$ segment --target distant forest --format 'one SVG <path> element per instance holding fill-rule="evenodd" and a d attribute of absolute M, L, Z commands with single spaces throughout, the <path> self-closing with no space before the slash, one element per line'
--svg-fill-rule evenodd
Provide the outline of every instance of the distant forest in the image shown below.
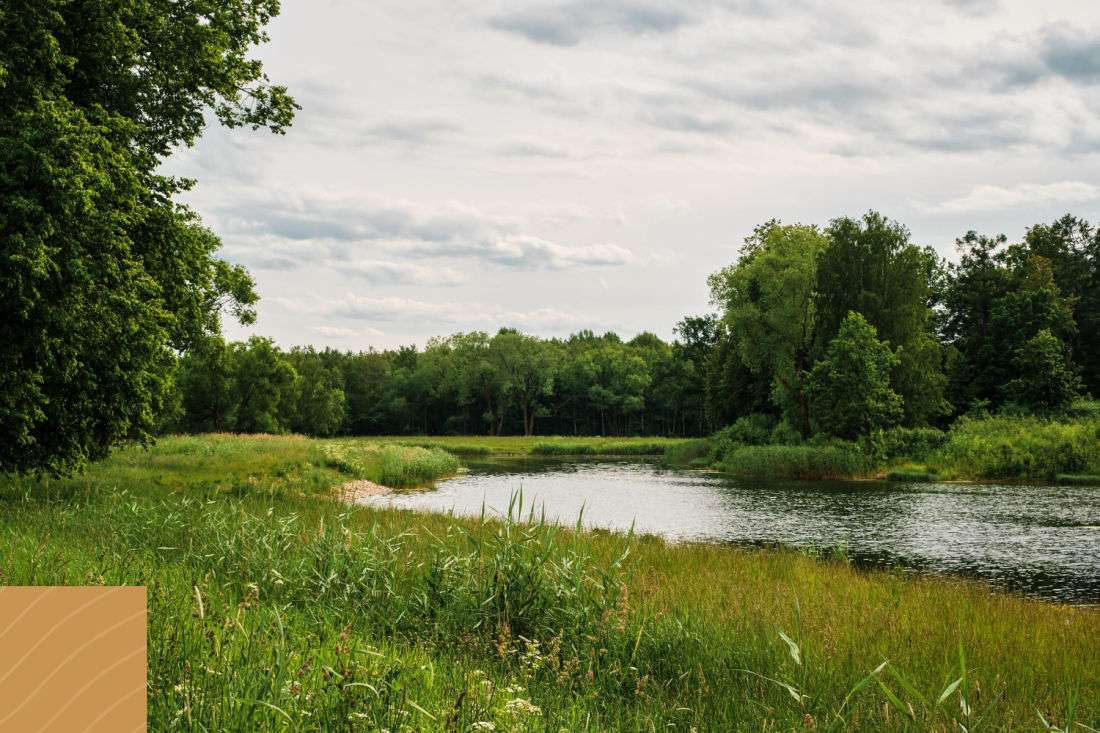
<path fill-rule="evenodd" d="M 873 212 L 859 218 L 838 218 L 825 227 L 768 221 L 747 237 L 737 261 L 707 280 L 716 313 L 680 319 L 671 344 L 648 332 L 626 341 L 613 333 L 578 332 L 565 339 L 543 339 L 506 328 L 493 335 L 474 331 L 431 340 L 426 347 L 355 353 L 304 348 L 281 351 L 271 340 L 257 337 L 235 344 L 211 337 L 180 356 L 162 429 L 179 431 L 298 432 L 314 435 L 357 434 L 497 434 L 706 435 L 745 416 L 762 415 L 791 435 L 854 438 L 880 428 L 944 426 L 962 414 L 991 412 L 1052 413 L 1081 395 L 1100 394 L 1100 231 L 1073 215 L 1029 228 L 1021 243 L 969 232 L 957 240 L 957 262 L 946 262 L 931 248 L 914 244 L 906 227 Z"/>

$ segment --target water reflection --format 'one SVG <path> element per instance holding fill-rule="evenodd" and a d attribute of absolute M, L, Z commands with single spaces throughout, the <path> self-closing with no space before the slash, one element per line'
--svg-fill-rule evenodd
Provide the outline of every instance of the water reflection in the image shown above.
<path fill-rule="evenodd" d="M 505 512 L 512 494 L 522 488 L 526 503 L 535 505 L 551 520 L 573 525 L 582 510 L 586 526 L 660 534 L 670 539 L 778 544 L 825 549 L 842 546 L 855 562 L 919 570 L 953 572 L 984 578 L 996 586 L 1048 598 L 1079 603 L 1100 603 L 1100 487 L 1063 487 L 1014 485 L 892 484 L 872 482 L 741 481 L 718 475 L 673 470 L 643 462 L 606 462 L 528 459 L 470 463 L 471 473 L 442 483 L 435 490 L 374 498 L 370 503 L 470 515 Z"/>

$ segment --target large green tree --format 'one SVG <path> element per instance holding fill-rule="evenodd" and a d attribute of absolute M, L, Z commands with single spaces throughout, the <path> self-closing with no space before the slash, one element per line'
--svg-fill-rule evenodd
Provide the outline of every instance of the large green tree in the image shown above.
<path fill-rule="evenodd" d="M 845 217 L 834 220 L 826 230 L 829 242 L 818 261 L 815 300 L 819 327 L 817 332 L 820 348 L 833 339 L 850 312 L 860 313 L 877 331 L 880 338 L 901 349 L 892 378 L 892 387 L 902 395 L 906 408 L 906 422 L 915 425 L 925 424 L 946 414 L 951 408 L 945 399 L 946 379 L 942 369 L 943 355 L 934 334 L 936 321 L 933 308 L 942 266 L 934 251 L 911 244 L 907 228 L 874 212 L 870 212 L 859 219 Z"/>
<path fill-rule="evenodd" d="M 876 330 L 860 313 L 851 312 L 840 326 L 838 334 L 830 343 L 823 358 L 815 364 L 810 376 L 809 387 L 812 420 L 815 431 L 839 438 L 853 439 L 896 424 L 903 415 L 902 397 L 890 387 L 891 372 L 899 360 L 897 353 L 878 337 Z"/>
<path fill-rule="evenodd" d="M 737 263 L 711 275 L 709 281 L 713 303 L 723 309 L 722 320 L 742 362 L 752 373 L 767 375 L 773 385 L 773 398 L 791 425 L 805 435 L 810 429 L 808 401 L 806 387 L 813 356 L 818 327 L 814 293 L 819 259 L 829 241 L 815 226 L 783 225 L 773 221 L 761 226 L 748 238 Z"/>
<path fill-rule="evenodd" d="M 123 441 L 148 439 L 167 390 L 174 352 L 219 329 L 219 313 L 226 307 L 243 320 L 251 319 L 255 296 L 248 274 L 215 258 L 218 240 L 172 197 L 190 183 L 157 175 L 157 168 L 174 147 L 192 144 L 202 132 L 208 109 L 225 125 L 285 129 L 296 108 L 283 87 L 270 84 L 250 50 L 265 40 L 264 27 L 278 11 L 278 0 L 7 0 L 0 8 L 0 313 L 0 471 L 66 472 Z"/>

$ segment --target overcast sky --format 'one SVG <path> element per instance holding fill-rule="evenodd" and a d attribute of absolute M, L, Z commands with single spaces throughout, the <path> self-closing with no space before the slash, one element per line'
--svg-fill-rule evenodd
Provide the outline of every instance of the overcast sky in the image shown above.
<path fill-rule="evenodd" d="M 257 325 L 247 330 L 227 324 L 230 338 L 260 332 L 286 346 L 311 343 L 355 350 L 424 342 L 428 336 L 509 326 L 546 336 L 613 329 L 628 337 L 647 329 L 667 338 L 681 316 L 709 311 L 705 276 L 734 260 L 743 236 L 766 219 L 824 224 L 833 217 L 876 209 L 910 227 L 914 240 L 952 256 L 955 238 L 969 229 L 1019 238 L 1027 225 L 1069 212 L 1100 220 L 1100 4 L 1089 0 L 944 0 L 940 2 L 801 0 L 605 0 L 601 2 L 286 0 L 262 55 L 271 78 L 287 85 L 303 108 L 287 136 L 212 128 L 196 148 L 179 152 L 169 169 L 200 180 L 188 200 L 225 242 L 224 257 L 250 267 L 262 296 Z"/>

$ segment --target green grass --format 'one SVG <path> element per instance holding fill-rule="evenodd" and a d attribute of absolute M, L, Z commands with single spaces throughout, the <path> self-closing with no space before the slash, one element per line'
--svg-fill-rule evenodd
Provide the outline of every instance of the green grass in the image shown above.
<path fill-rule="evenodd" d="M 812 480 L 819 479 L 838 479 L 862 476 L 870 471 L 871 467 L 865 457 L 857 450 L 836 446 L 814 446 L 806 445 L 796 446 L 775 445 L 771 446 L 746 446 L 734 449 L 725 456 L 719 465 L 720 470 L 742 478 L 763 478 Z"/>
<path fill-rule="evenodd" d="M 335 486 L 380 464 L 355 452 L 333 459 L 330 440 L 208 436 L 166 439 L 150 450 L 123 450 L 79 478 L 45 483 L 0 478 L 0 572 L 4 584 L 145 584 L 149 589 L 149 729 L 471 731 L 507 731 L 806 730 L 1039 730 L 1038 712 L 1061 727 L 1070 719 L 1096 727 L 1100 711 L 1100 612 L 991 593 L 978 583 L 872 572 L 790 551 L 666 544 L 658 539 L 576 531 L 539 524 L 473 520 L 345 505 L 333 500 Z"/>
<path fill-rule="evenodd" d="M 385 436 L 383 437 L 357 438 L 348 440 L 438 448 L 459 456 L 484 457 L 496 455 L 519 456 L 523 455 L 596 456 L 627 456 L 632 455 L 661 456 L 667 448 L 687 441 L 679 438 L 626 437 L 622 438 L 549 436 Z"/>
<path fill-rule="evenodd" d="M 1100 487 L 1100 474 L 1058 474 L 1055 479 L 1056 483 L 1067 485 L 1078 485 L 1095 486 Z"/>
<path fill-rule="evenodd" d="M 933 472 L 916 470 L 894 469 L 886 473 L 886 480 L 896 482 L 919 483 L 926 483 L 935 482 L 941 480 L 940 476 Z"/>
<path fill-rule="evenodd" d="M 326 440 L 320 444 L 328 464 L 356 478 L 367 479 L 391 488 L 407 488 L 427 485 L 438 479 L 453 475 L 459 471 L 460 463 L 452 453 L 437 448 L 375 443 L 358 440 Z"/>
<path fill-rule="evenodd" d="M 982 419 L 960 419 L 950 430 L 946 444 L 927 461 L 946 476 L 968 479 L 988 478 L 1051 481 L 1059 474 L 1100 473 L 1100 419 L 1083 419 L 1062 421 L 1033 417 L 993 417 Z"/>

